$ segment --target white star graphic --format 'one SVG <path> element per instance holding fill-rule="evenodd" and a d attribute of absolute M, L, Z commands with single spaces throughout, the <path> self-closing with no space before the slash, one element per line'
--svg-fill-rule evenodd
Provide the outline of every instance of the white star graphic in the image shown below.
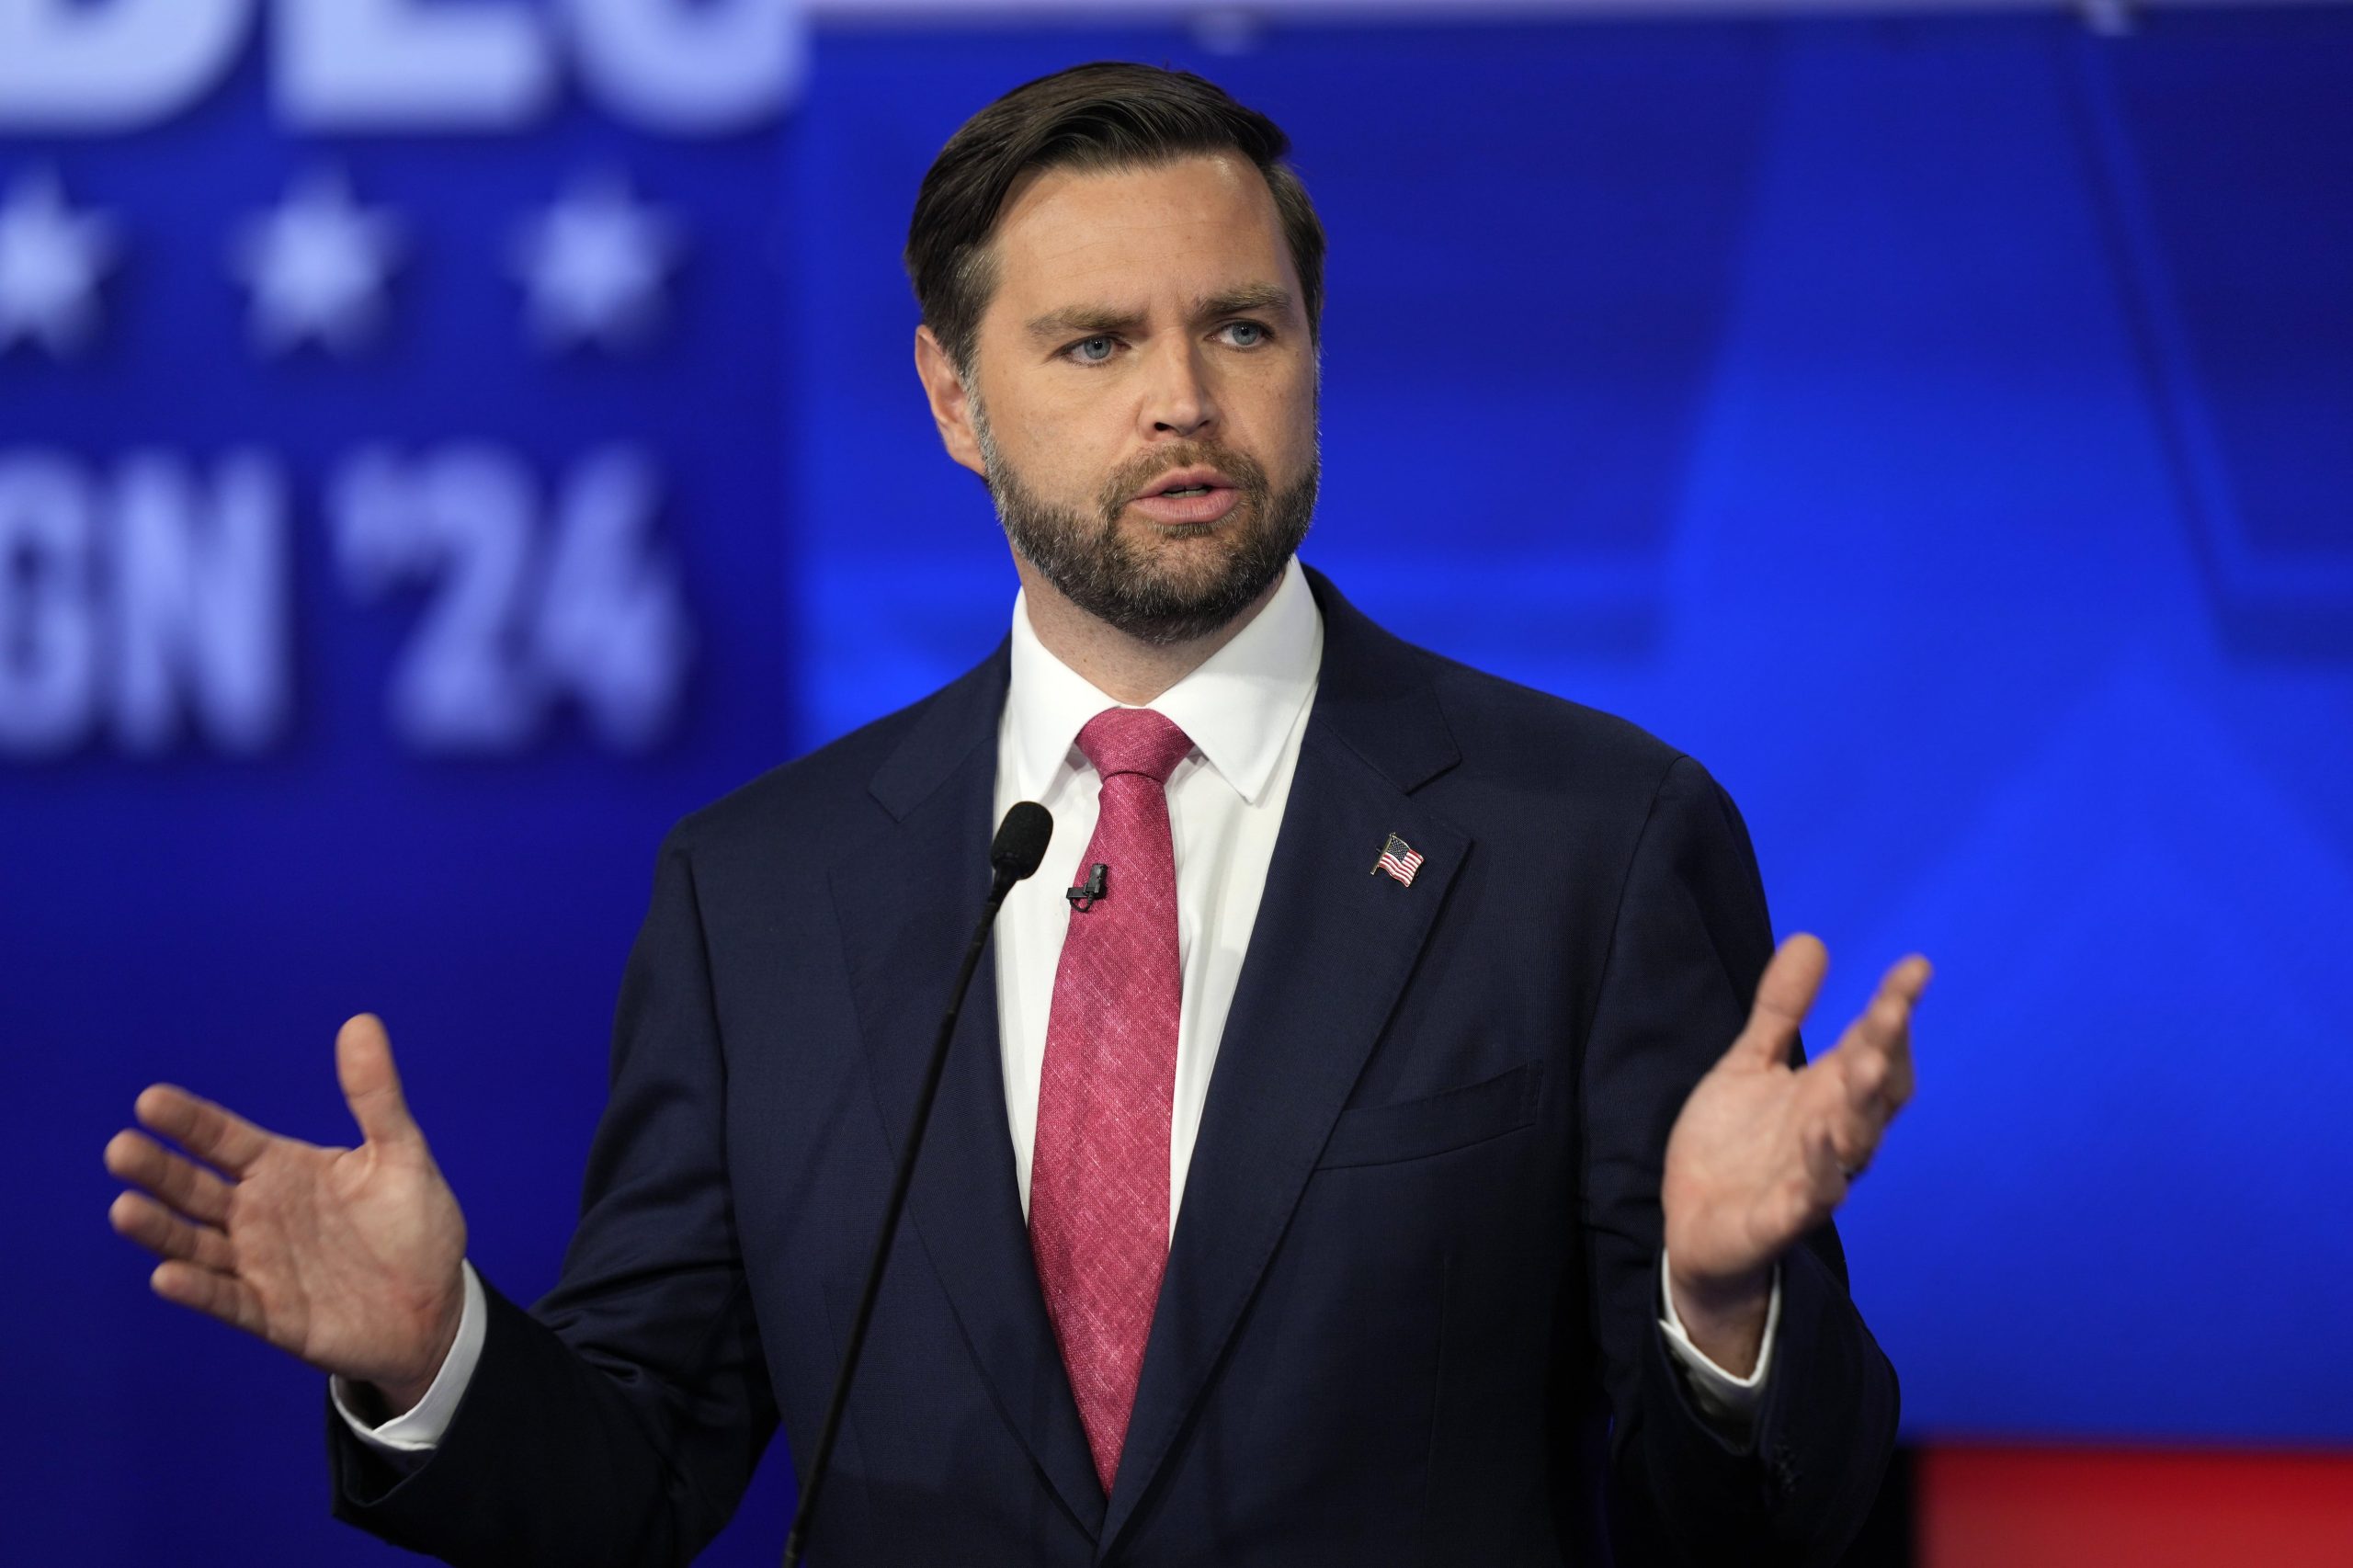
<path fill-rule="evenodd" d="M 358 207 L 340 175 L 315 175 L 301 183 L 273 210 L 248 222 L 232 249 L 232 265 L 253 289 L 252 335 L 264 349 L 283 353 L 309 341 L 340 353 L 351 353 L 373 338 L 382 316 L 384 286 L 400 247 L 399 226 L 385 214 Z"/>
<path fill-rule="evenodd" d="M 611 351 L 642 345 L 664 314 L 663 285 L 680 248 L 677 229 L 666 217 L 632 199 L 622 178 L 608 176 L 576 180 L 559 200 L 521 226 L 513 249 L 514 265 L 526 288 L 533 329 L 542 345 L 551 348 L 595 343 Z"/>
<path fill-rule="evenodd" d="M 53 171 L 21 178 L 0 209 L 0 352 L 20 338 L 39 341 L 51 354 L 63 358 L 85 346 L 97 329 L 97 283 L 114 257 L 113 225 L 92 212 L 74 212 L 65 204 Z"/>

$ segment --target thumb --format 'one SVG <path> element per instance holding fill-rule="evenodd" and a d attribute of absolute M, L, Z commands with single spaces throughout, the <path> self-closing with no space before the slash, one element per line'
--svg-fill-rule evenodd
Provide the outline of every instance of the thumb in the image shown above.
<path fill-rule="evenodd" d="M 1749 1023 L 1726 1054 L 1732 1060 L 1753 1068 L 1788 1065 L 1792 1042 L 1813 1002 L 1827 968 L 1828 957 L 1822 941 L 1808 933 L 1798 933 L 1781 943 L 1761 976 Z"/>
<path fill-rule="evenodd" d="M 384 1026 L 375 1015 L 363 1013 L 346 1021 L 336 1038 L 336 1067 L 342 1091 L 365 1140 L 371 1142 L 401 1142 L 422 1137 L 408 1110 Z"/>

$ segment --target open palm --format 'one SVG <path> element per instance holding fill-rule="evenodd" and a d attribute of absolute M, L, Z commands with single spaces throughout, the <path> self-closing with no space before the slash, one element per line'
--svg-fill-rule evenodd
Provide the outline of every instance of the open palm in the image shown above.
<path fill-rule="evenodd" d="M 1782 944 L 1761 978 L 1752 1017 L 1741 1035 L 1690 1094 L 1670 1135 L 1661 1188 L 1667 1256 L 1676 1278 L 1718 1290 L 1760 1281 L 1787 1247 L 1833 1213 L 1872 1155 L 1890 1120 L 1913 1094 L 1909 1015 L 1929 979 L 1929 963 L 1915 954 L 1889 969 L 1876 995 L 1831 1051 L 1802 1068 L 1790 1065 L 1790 1049 L 1827 967 L 1821 942 L 1802 934 Z"/>
<path fill-rule="evenodd" d="M 337 1076 L 364 1139 L 358 1148 L 321 1147 L 267 1131 L 226 1109 L 171 1085 L 151 1085 L 135 1101 L 139 1122 L 188 1152 L 182 1155 L 141 1131 L 124 1130 L 106 1146 L 106 1168 L 133 1187 L 118 1197 L 109 1214 L 115 1229 L 162 1257 L 150 1280 L 157 1294 L 238 1326 L 324 1370 L 378 1387 L 395 1408 L 407 1408 L 429 1384 L 454 1338 L 463 1302 L 464 1219 L 404 1102 L 382 1024 L 366 1014 L 346 1023 L 336 1040 Z"/>

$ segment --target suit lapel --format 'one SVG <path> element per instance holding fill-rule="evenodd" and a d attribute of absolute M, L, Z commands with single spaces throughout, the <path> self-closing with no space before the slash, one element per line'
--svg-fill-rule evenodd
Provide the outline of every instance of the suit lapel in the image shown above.
<path fill-rule="evenodd" d="M 877 1102 L 894 1155 L 903 1143 L 954 970 L 988 890 L 997 722 L 1006 681 L 1005 651 L 942 693 L 875 778 L 872 792 L 898 821 L 882 841 L 837 869 L 831 878 Z M 1091 1536 L 1100 1529 L 1105 1504 L 1040 1294 L 1019 1204 L 1002 1082 L 993 957 L 982 962 L 963 1007 L 910 1194 L 908 1216 L 1002 1413 L 1070 1511 Z M 906 1266 L 902 1245 L 892 1267 Z"/>
<path fill-rule="evenodd" d="M 1427 661 L 1370 624 L 1313 572 L 1309 575 L 1325 617 L 1325 651 L 1319 686 L 1240 981 L 1217 1057 L 1121 1460 L 1100 1537 L 1105 1554 L 1114 1550 L 1197 1403 L 1277 1248 L 1317 1158 L 1414 967 L 1471 839 L 1411 795 L 1411 791 L 1460 759 L 1429 682 Z M 1390 833 L 1402 836 L 1426 858 L 1409 887 L 1371 872 Z"/>

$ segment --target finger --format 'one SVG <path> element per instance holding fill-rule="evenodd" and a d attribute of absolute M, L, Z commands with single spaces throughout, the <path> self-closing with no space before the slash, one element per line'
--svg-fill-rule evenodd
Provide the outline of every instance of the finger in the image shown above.
<path fill-rule="evenodd" d="M 140 1132 L 125 1129 L 109 1141 L 104 1153 L 105 1167 L 114 1176 L 142 1188 L 193 1220 L 218 1226 L 226 1219 L 231 1187 L 219 1176 L 170 1151 Z"/>
<path fill-rule="evenodd" d="M 1909 1028 L 1911 1011 L 1927 981 L 1927 961 L 1915 956 L 1892 968 L 1867 1008 L 1850 1025 L 1828 1060 L 1839 1060 L 1853 1105 L 1876 1107 L 1884 1119 L 1910 1099 L 1914 1085 Z"/>
<path fill-rule="evenodd" d="M 1904 998 L 1905 1009 L 1904 1026 L 1893 1054 L 1889 1093 L 1893 1107 L 1899 1108 L 1910 1100 L 1915 1087 L 1910 1029 L 1911 1013 L 1915 1011 L 1934 972 L 1927 958 L 1914 953 L 1892 967 L 1882 983 L 1882 991 L 1893 991 Z"/>
<path fill-rule="evenodd" d="M 1933 966 L 1924 955 L 1914 953 L 1907 956 L 1891 967 L 1882 979 L 1881 988 L 1901 991 L 1908 1003 L 1916 1004 L 1933 977 Z"/>
<path fill-rule="evenodd" d="M 168 1138 L 215 1168 L 233 1176 L 242 1176 L 267 1150 L 272 1135 L 229 1110 L 173 1085 L 155 1085 L 140 1093 L 133 1108 L 141 1124 Z"/>
<path fill-rule="evenodd" d="M 1838 1051 L 1825 1062 L 1825 1070 L 1838 1074 L 1845 1113 L 1867 1120 L 1875 1132 L 1883 1129 L 1902 1105 L 1894 1062 L 1889 1052 L 1857 1044 Z"/>
<path fill-rule="evenodd" d="M 377 1016 L 363 1013 L 347 1020 L 337 1034 L 336 1062 L 342 1091 L 365 1139 L 372 1142 L 398 1142 L 418 1138 L 419 1132 L 406 1105 L 386 1031 Z"/>
<path fill-rule="evenodd" d="M 1842 1041 L 1841 1048 L 1804 1068 L 1799 1075 L 1807 1092 L 1802 1103 L 1810 1154 L 1819 1146 L 1845 1181 L 1850 1181 L 1866 1168 L 1902 1102 L 1893 1096 L 1889 1057 L 1869 1046 Z M 1809 1161 L 1817 1179 L 1827 1166 Z"/>
<path fill-rule="evenodd" d="M 257 1298 L 250 1286 L 231 1275 L 199 1267 L 192 1262 L 174 1259 L 160 1263 L 150 1274 L 151 1289 L 164 1299 L 202 1312 L 255 1335 L 262 1335 L 266 1322 Z"/>
<path fill-rule="evenodd" d="M 194 1225 L 143 1193 L 119 1193 L 108 1210 L 111 1226 L 119 1233 L 165 1258 L 188 1260 L 206 1269 L 224 1273 L 233 1272 L 234 1254 L 227 1236 L 215 1227 Z"/>
<path fill-rule="evenodd" d="M 1824 1204 L 1832 1208 L 1844 1198 L 1847 1184 L 1868 1165 L 1885 1122 L 1882 1118 L 1854 1107 L 1844 1081 L 1845 1068 L 1836 1052 L 1801 1071 L 1797 1115 L 1804 1185 Z"/>
<path fill-rule="evenodd" d="M 1818 938 L 1802 932 L 1783 941 L 1762 974 L 1749 1020 L 1730 1053 L 1753 1066 L 1786 1065 L 1797 1033 L 1815 997 L 1827 967 L 1827 952 Z"/>
<path fill-rule="evenodd" d="M 1850 1182 L 1867 1168 L 1880 1145 L 1886 1123 L 1884 1119 L 1868 1112 L 1850 1112 L 1835 1117 L 1828 1125 L 1827 1144 L 1836 1160 L 1843 1181 Z"/>
<path fill-rule="evenodd" d="M 1829 1218 L 1844 1199 L 1849 1187 L 1847 1167 L 1824 1121 L 1809 1124 L 1802 1134 L 1800 1168 L 1784 1186 L 1782 1233 L 1792 1240 Z"/>
<path fill-rule="evenodd" d="M 1822 1062 L 1824 1070 L 1837 1074 L 1849 1105 L 1859 1109 L 1881 1107 L 1890 1114 L 1900 1101 L 1899 1067 L 1908 1067 L 1908 1027 L 1898 998 L 1880 996 L 1851 1024 L 1835 1050 Z"/>

